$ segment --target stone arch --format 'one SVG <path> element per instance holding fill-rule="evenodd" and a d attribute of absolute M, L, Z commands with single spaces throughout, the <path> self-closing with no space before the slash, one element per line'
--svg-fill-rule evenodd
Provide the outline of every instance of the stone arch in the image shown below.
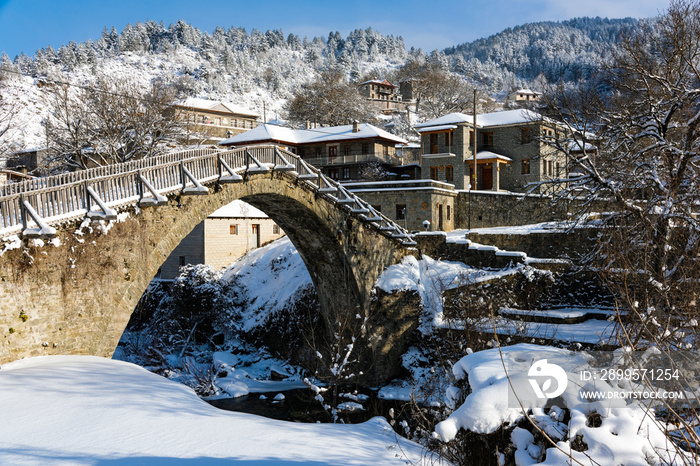
<path fill-rule="evenodd" d="M 85 354 L 111 356 L 138 301 L 158 269 L 178 243 L 199 223 L 218 208 L 237 199 L 242 199 L 263 210 L 285 230 L 307 264 L 326 318 L 333 312 L 368 312 L 372 288 L 379 274 L 388 266 L 398 261 L 406 252 L 399 242 L 382 235 L 378 230 L 332 202 L 293 175 L 284 171 L 249 175 L 240 183 L 210 186 L 210 194 L 196 196 L 170 195 L 166 205 L 139 210 L 132 208 L 128 220 L 113 224 L 107 235 L 85 229 L 83 236 L 74 234 L 77 224 L 67 224 L 59 229 L 60 246 L 31 247 L 7 252 L 0 258 L 0 317 L 4 339 L 0 353 L 0 363 L 31 356 L 54 354 Z"/>

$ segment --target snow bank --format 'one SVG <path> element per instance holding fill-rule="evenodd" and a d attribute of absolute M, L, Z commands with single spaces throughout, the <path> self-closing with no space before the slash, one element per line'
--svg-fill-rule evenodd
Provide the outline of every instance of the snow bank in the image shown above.
<path fill-rule="evenodd" d="M 576 353 L 558 348 L 525 344 L 483 351 L 466 355 L 452 367 L 457 380 L 468 379 L 471 392 L 460 407 L 436 426 L 435 432 L 444 441 L 453 440 L 460 429 L 481 433 L 492 433 L 504 425 L 511 425 L 524 417 L 523 409 L 530 410 L 532 419 L 556 442 L 560 450 L 549 445 L 535 445 L 533 437 L 516 428 L 510 436 L 517 448 L 515 457 L 519 464 L 534 464 L 539 456 L 538 447 L 547 448 L 545 461 L 537 464 L 559 465 L 572 463 L 568 455 L 585 464 L 655 464 L 660 458 L 671 463 L 681 455 L 670 443 L 647 409 L 636 403 L 626 404 L 625 400 L 589 401 L 579 399 L 579 390 L 602 389 L 617 391 L 624 389 L 600 380 L 590 381 L 590 388 L 573 379 L 573 374 L 590 367 L 590 357 L 583 353 Z M 533 362 L 543 359 L 555 360 L 566 372 L 569 382 L 560 397 L 554 400 L 527 396 L 521 388 L 527 385 L 528 368 L 533 367 Z M 563 417 L 562 410 L 556 406 L 546 413 L 544 405 L 562 402 L 572 415 L 568 425 L 562 423 Z M 587 450 L 579 452 L 572 448 L 572 440 L 579 437 L 587 446 Z M 596 427 L 588 422 L 591 412 L 601 415 L 602 424 Z M 514 401 L 511 382 L 515 388 L 521 407 Z"/>
<path fill-rule="evenodd" d="M 404 465 L 408 461 L 431 465 L 419 445 L 398 437 L 384 419 L 376 418 L 358 425 L 302 424 L 272 420 L 252 415 L 219 410 L 202 401 L 186 386 L 168 380 L 130 363 L 88 356 L 52 356 L 23 360 L 4 365 L 0 371 L 0 411 L 8 422 L 0 423 L 0 464 L 25 465 L 91 465 L 112 462 L 120 464 L 178 464 L 186 459 L 193 463 L 217 465 L 224 461 L 260 464 L 364 465 L 369 464 Z"/>

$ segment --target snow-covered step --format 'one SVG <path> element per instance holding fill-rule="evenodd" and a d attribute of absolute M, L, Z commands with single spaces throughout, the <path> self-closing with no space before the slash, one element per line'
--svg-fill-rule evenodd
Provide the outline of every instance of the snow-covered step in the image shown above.
<path fill-rule="evenodd" d="M 498 313 L 502 316 L 523 321 L 532 322 L 557 323 L 566 323 L 571 324 L 584 322 L 588 320 L 608 320 L 617 313 L 614 309 L 599 307 L 559 307 L 543 310 L 536 310 L 505 308 L 499 309 Z"/>

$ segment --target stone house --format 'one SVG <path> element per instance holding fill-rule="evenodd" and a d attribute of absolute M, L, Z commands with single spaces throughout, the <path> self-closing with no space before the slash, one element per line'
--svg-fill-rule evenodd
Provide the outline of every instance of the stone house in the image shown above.
<path fill-rule="evenodd" d="M 381 80 L 374 79 L 358 84 L 359 93 L 368 100 L 376 110 L 386 114 L 390 114 L 396 112 L 405 111 L 405 106 L 402 99 L 402 95 L 398 92 L 399 86 L 393 85 L 387 80 Z"/>
<path fill-rule="evenodd" d="M 433 180 L 399 180 L 399 181 L 348 183 L 342 184 L 350 191 L 356 194 L 366 201 L 383 214 L 405 228 L 410 231 L 426 231 L 425 221 L 430 222 L 427 231 L 450 231 L 456 228 L 455 216 L 458 194 L 455 190 L 453 185 Z"/>
<path fill-rule="evenodd" d="M 556 132 L 562 130 L 560 126 L 536 113 L 528 110 L 520 109 L 476 115 L 476 142 L 477 190 L 524 192 L 534 184 L 565 176 L 566 157 L 541 141 L 543 137 L 554 136 Z M 421 134 L 422 156 L 422 178 L 442 181 L 453 184 L 457 190 L 470 189 L 470 181 L 473 177 L 474 163 L 473 147 L 475 134 L 473 116 L 460 113 L 452 113 L 415 125 L 416 130 Z"/>
<path fill-rule="evenodd" d="M 198 98 L 189 97 L 176 103 L 174 107 L 181 112 L 186 128 L 189 140 L 185 143 L 215 143 L 221 140 L 246 131 L 256 127 L 259 116 L 251 111 L 237 107 L 229 103 Z"/>
<path fill-rule="evenodd" d="M 520 89 L 510 93 L 506 98 L 506 102 L 519 103 L 523 103 L 538 102 L 542 94 L 540 92 L 536 92 L 529 89 Z"/>
<path fill-rule="evenodd" d="M 322 127 L 299 130 L 268 124 L 264 124 L 254 129 L 219 142 L 220 146 L 237 147 L 265 144 L 277 144 L 295 153 L 311 164 L 322 170 L 324 174 L 335 180 L 359 180 L 362 169 L 369 163 L 377 162 L 388 170 L 393 167 L 403 165 L 403 160 L 397 153 L 397 144 L 407 144 L 405 140 L 369 124 L 355 124 L 330 127 Z"/>
<path fill-rule="evenodd" d="M 44 167 L 45 161 L 51 154 L 51 150 L 47 148 L 33 148 L 12 153 L 5 162 L 5 168 L 10 169 L 16 172 L 20 172 L 26 174 L 40 174 L 42 167 Z"/>
<path fill-rule="evenodd" d="M 216 269 L 220 269 L 229 265 L 250 250 L 257 248 L 284 235 L 279 226 L 263 212 L 240 200 L 236 200 L 230 204 L 219 209 L 197 225 L 181 242 L 173 251 L 160 268 L 158 278 L 165 279 L 173 279 L 178 276 L 180 267 L 189 264 L 207 264 Z"/>

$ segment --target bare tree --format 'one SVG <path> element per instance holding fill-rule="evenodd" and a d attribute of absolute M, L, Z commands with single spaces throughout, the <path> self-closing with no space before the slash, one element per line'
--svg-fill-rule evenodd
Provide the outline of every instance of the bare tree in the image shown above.
<path fill-rule="evenodd" d="M 373 122 L 375 118 L 371 107 L 367 100 L 359 93 L 357 86 L 349 82 L 343 73 L 336 70 L 328 69 L 321 72 L 319 76 L 312 82 L 300 87 L 289 102 L 286 109 L 290 121 L 300 126 L 307 122 L 315 122 L 320 125 L 335 126 L 349 124 L 356 120 L 362 122 Z"/>
<path fill-rule="evenodd" d="M 698 147 L 700 143 L 700 2 L 686 0 L 673 0 L 667 12 L 656 21 L 644 24 L 624 39 L 611 62 L 605 65 L 599 79 L 569 90 L 560 88 L 550 92 L 545 104 L 570 126 L 563 134 L 545 135 L 542 139 L 567 155 L 569 164 L 566 195 L 583 198 L 581 213 L 591 210 L 606 213 L 596 256 L 598 268 L 623 309 L 628 313 L 621 342 L 634 346 L 652 342 L 668 348 L 697 344 L 697 322 L 700 317 L 697 300 L 700 271 L 700 230 L 697 218 L 700 196 Z"/>
<path fill-rule="evenodd" d="M 5 95 L 5 91 L 8 87 L 8 77 L 0 67 L 0 162 L 0 166 L 4 165 L 4 161 L 11 151 L 11 138 L 14 128 L 14 118 L 17 112 L 16 104 L 9 101 Z"/>
<path fill-rule="evenodd" d="M 183 133 L 183 124 L 179 112 L 172 107 L 177 98 L 176 88 L 160 80 L 155 80 L 145 85 L 132 78 L 114 78 L 102 76 L 92 86 L 78 88 L 63 84 L 57 84 L 50 87 L 46 96 L 47 102 L 52 110 L 52 115 L 45 123 L 48 139 L 54 154 L 48 162 L 58 169 L 81 169 L 149 157 L 165 152 Z"/>
<path fill-rule="evenodd" d="M 416 104 L 416 111 L 428 119 L 435 118 L 451 112 L 472 112 L 473 106 L 473 93 L 474 87 L 469 85 L 462 77 L 441 68 L 435 64 L 413 60 L 409 62 L 398 72 L 399 81 L 410 80 L 412 83 Z"/>

